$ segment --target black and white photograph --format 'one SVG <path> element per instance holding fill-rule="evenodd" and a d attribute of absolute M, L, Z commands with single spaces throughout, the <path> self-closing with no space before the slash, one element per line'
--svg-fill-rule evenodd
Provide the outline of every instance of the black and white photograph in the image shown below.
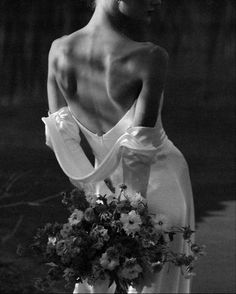
<path fill-rule="evenodd" d="M 236 293 L 236 283 L 235 115 L 236 83 L 236 0 L 0 0 L 0 294 L 86 293 L 117 294 L 208 293 Z"/>

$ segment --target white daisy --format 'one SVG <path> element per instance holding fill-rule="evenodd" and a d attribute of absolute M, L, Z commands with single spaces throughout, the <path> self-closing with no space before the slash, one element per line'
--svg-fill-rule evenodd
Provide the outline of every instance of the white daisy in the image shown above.
<path fill-rule="evenodd" d="M 161 214 L 156 214 L 152 219 L 153 224 L 156 230 L 159 231 L 168 231 L 170 228 L 171 227 L 168 219 L 166 216 L 167 215 Z"/>
<path fill-rule="evenodd" d="M 57 241 L 56 237 L 48 237 L 48 243 L 46 244 L 54 246 L 56 245 L 56 241 Z"/>
<path fill-rule="evenodd" d="M 123 225 L 123 228 L 128 235 L 139 231 L 140 230 L 140 226 L 142 223 L 140 216 L 133 210 L 126 214 L 122 213 L 120 219 Z"/>

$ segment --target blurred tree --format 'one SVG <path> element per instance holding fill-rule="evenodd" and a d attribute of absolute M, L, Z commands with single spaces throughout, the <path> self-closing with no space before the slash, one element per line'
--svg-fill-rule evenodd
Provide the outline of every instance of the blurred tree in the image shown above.
<path fill-rule="evenodd" d="M 224 0 L 219 1 L 207 0 L 207 11 L 208 19 L 209 23 L 207 29 L 208 44 L 206 52 L 206 67 L 207 73 L 206 71 L 205 89 L 206 87 L 204 99 L 209 100 L 212 94 L 209 86 L 213 78 L 213 69 L 215 57 L 217 53 L 217 49 L 225 43 L 225 38 L 219 39 L 221 30 L 225 24 L 226 10 L 228 2 Z"/>
<path fill-rule="evenodd" d="M 0 104 L 46 103 L 47 56 L 52 41 L 60 36 L 73 32 L 86 24 L 92 13 L 91 0 L 0 0 L 0 80 Z M 205 99 L 210 99 L 211 95 L 209 87 L 213 79 L 222 79 L 226 72 L 232 81 L 231 74 L 234 70 L 235 36 L 235 0 L 165 0 L 152 28 L 153 34 L 153 40 L 167 49 L 170 55 L 170 76 L 180 79 L 197 79 L 205 81 Z"/>

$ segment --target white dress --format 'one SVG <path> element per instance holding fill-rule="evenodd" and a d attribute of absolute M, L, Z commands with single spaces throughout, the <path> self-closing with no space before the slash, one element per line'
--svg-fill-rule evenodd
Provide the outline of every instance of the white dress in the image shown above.
<path fill-rule="evenodd" d="M 178 225 L 182 226 L 189 225 L 194 229 L 194 211 L 191 184 L 187 164 L 182 154 L 167 137 L 163 129 L 160 110 L 155 127 L 131 127 L 134 115 L 136 102 L 133 105 L 115 126 L 101 137 L 90 131 L 77 120 L 68 107 L 64 107 L 46 118 L 42 118 L 46 126 L 46 142 L 54 151 L 60 166 L 75 186 L 92 189 L 102 194 L 111 193 L 103 180 L 109 177 L 115 187 L 122 183 L 126 184 L 131 191 L 137 191 L 146 195 L 150 212 L 166 214 L 172 225 Z M 190 293 L 190 280 L 184 278 L 179 268 L 171 265 L 158 273 L 152 287 L 143 289 L 143 293 Z M 82 131 L 91 147 L 95 157 L 95 167 L 93 167 L 80 146 L 80 131 Z M 173 250 L 185 252 L 189 249 L 185 245 L 180 235 L 172 244 Z M 74 293 L 93 293 L 93 289 L 85 284 L 77 284 Z M 103 288 L 100 293 L 114 293 L 114 286 L 108 290 Z M 130 289 L 129 293 L 135 293 L 134 289 Z"/>

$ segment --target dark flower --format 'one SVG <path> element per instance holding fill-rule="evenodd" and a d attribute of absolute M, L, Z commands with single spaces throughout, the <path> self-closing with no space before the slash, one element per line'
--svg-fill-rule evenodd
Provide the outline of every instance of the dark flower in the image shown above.
<path fill-rule="evenodd" d="M 146 211 L 146 207 L 144 203 L 140 202 L 139 204 L 138 202 L 137 211 L 140 215 L 144 215 Z"/>
<path fill-rule="evenodd" d="M 68 219 L 69 221 L 69 223 L 72 227 L 74 225 L 77 225 L 82 221 L 84 214 L 82 210 L 75 209 L 71 215 Z"/>
<path fill-rule="evenodd" d="M 94 209 L 92 208 L 87 208 L 84 213 L 84 219 L 88 222 L 93 222 L 95 218 L 95 216 Z"/>
<path fill-rule="evenodd" d="M 100 214 L 106 211 L 107 209 L 106 205 L 102 204 L 98 204 L 95 208 L 96 212 L 99 214 Z"/>
<path fill-rule="evenodd" d="M 63 255 L 66 249 L 65 242 L 64 240 L 60 240 L 56 245 L 56 250 L 58 255 L 61 256 Z"/>
<path fill-rule="evenodd" d="M 189 255 L 185 257 L 185 261 L 184 265 L 187 266 L 191 265 L 194 260 L 195 260 L 194 256 L 190 255 Z"/>
<path fill-rule="evenodd" d="M 71 268 L 66 268 L 64 271 L 63 278 L 64 276 L 64 279 L 68 282 L 72 280 L 70 279 L 75 279 L 75 273 L 76 275 L 75 271 Z"/>
<path fill-rule="evenodd" d="M 190 238 L 194 232 L 194 231 L 191 230 L 190 226 L 186 226 L 188 227 L 184 227 L 183 230 L 184 230 L 183 235 L 184 240 L 186 240 L 190 239 Z"/>
<path fill-rule="evenodd" d="M 95 249 L 99 250 L 100 249 L 104 246 L 104 240 L 103 239 L 99 237 L 100 238 L 97 238 L 95 243 L 94 243 L 92 247 Z"/>
<path fill-rule="evenodd" d="M 107 278 L 106 273 L 103 267 L 99 264 L 93 264 L 92 269 L 92 271 L 90 275 L 89 275 L 87 280 L 89 285 L 93 286 L 96 282 L 96 281 L 101 280 L 105 280 Z"/>
<path fill-rule="evenodd" d="M 51 236 L 55 236 L 60 230 L 62 226 L 63 225 L 61 225 L 57 223 L 51 224 L 53 223 L 47 223 L 44 227 L 43 229 L 39 229 L 36 236 L 37 238 L 37 234 L 39 237 L 43 235 Z"/>
<path fill-rule="evenodd" d="M 109 238 L 108 230 L 103 227 L 104 226 L 98 225 L 97 226 L 93 228 L 93 229 L 90 233 L 91 237 L 99 239 L 101 238 L 104 241 L 108 241 L 110 237 Z"/>
<path fill-rule="evenodd" d="M 51 267 L 48 272 L 47 275 L 48 276 L 50 280 L 58 280 L 60 279 L 61 271 L 58 267 Z"/>
<path fill-rule="evenodd" d="M 80 254 L 81 250 L 79 247 L 76 247 L 72 249 L 71 253 L 71 257 L 73 258 L 79 254 Z"/>
<path fill-rule="evenodd" d="M 189 266 L 194 262 L 195 258 L 194 256 L 190 255 L 187 256 L 186 254 L 180 254 L 176 257 L 175 264 L 178 266 Z"/>
<path fill-rule="evenodd" d="M 138 264 L 135 258 L 129 258 L 131 259 L 126 259 L 126 260 L 123 266 L 118 273 L 121 278 L 124 278 L 129 280 L 133 280 L 137 278 L 138 278 L 139 274 L 143 271 L 142 267 Z"/>
<path fill-rule="evenodd" d="M 114 247 L 109 247 L 106 251 L 108 255 L 109 258 L 114 259 L 118 259 L 120 255 L 119 249 L 118 248 L 113 246 Z"/>
<path fill-rule="evenodd" d="M 109 247 L 106 252 L 102 254 L 102 257 L 100 259 L 100 263 L 104 269 L 113 270 L 120 264 L 119 259 L 119 254 L 115 248 Z"/>
<path fill-rule="evenodd" d="M 127 188 L 128 187 L 124 184 L 122 184 L 119 186 L 121 190 L 126 190 Z"/>
<path fill-rule="evenodd" d="M 86 196 L 86 200 L 87 200 L 90 206 L 91 207 L 95 208 L 94 207 L 96 206 L 98 198 L 98 195 L 94 194 L 87 194 Z"/>
<path fill-rule="evenodd" d="M 205 251 L 204 250 L 206 246 L 204 245 L 200 246 L 196 244 L 192 244 L 191 247 L 191 249 L 194 254 L 205 255 L 206 255 Z"/>
<path fill-rule="evenodd" d="M 61 240 L 57 242 L 56 246 L 56 250 L 58 255 L 61 256 L 66 253 L 70 250 L 71 250 L 71 248 L 73 240 L 71 239 L 67 239 L 65 240 Z"/>
<path fill-rule="evenodd" d="M 104 212 L 100 214 L 100 219 L 104 221 L 108 221 L 111 220 L 112 216 L 112 214 L 110 212 L 106 211 L 104 211 Z"/>
<path fill-rule="evenodd" d="M 147 239 L 142 239 L 142 246 L 145 248 L 149 248 L 155 245 L 156 244 L 152 241 Z"/>
<path fill-rule="evenodd" d="M 71 232 L 72 231 L 72 227 L 69 223 L 65 223 L 63 226 L 63 227 L 60 231 L 60 233 L 63 238 L 67 238 Z"/>
<path fill-rule="evenodd" d="M 124 200 L 122 201 L 121 202 L 117 204 L 117 208 L 116 208 L 119 213 L 129 213 L 131 209 L 131 206 L 129 201 Z"/>
<path fill-rule="evenodd" d="M 123 225 L 121 221 L 119 220 L 115 220 L 111 222 L 111 226 L 116 232 L 120 232 L 122 229 Z"/>
<path fill-rule="evenodd" d="M 87 200 L 86 199 L 85 193 L 84 191 L 77 188 L 75 188 L 69 193 L 63 193 L 63 198 L 62 203 L 67 206 L 68 210 L 72 212 L 75 209 L 81 210 L 83 211 L 90 206 Z"/>
<path fill-rule="evenodd" d="M 61 258 L 61 262 L 64 264 L 68 265 L 70 263 L 71 259 L 71 257 L 69 253 L 67 251 L 67 253 L 62 255 Z"/>

